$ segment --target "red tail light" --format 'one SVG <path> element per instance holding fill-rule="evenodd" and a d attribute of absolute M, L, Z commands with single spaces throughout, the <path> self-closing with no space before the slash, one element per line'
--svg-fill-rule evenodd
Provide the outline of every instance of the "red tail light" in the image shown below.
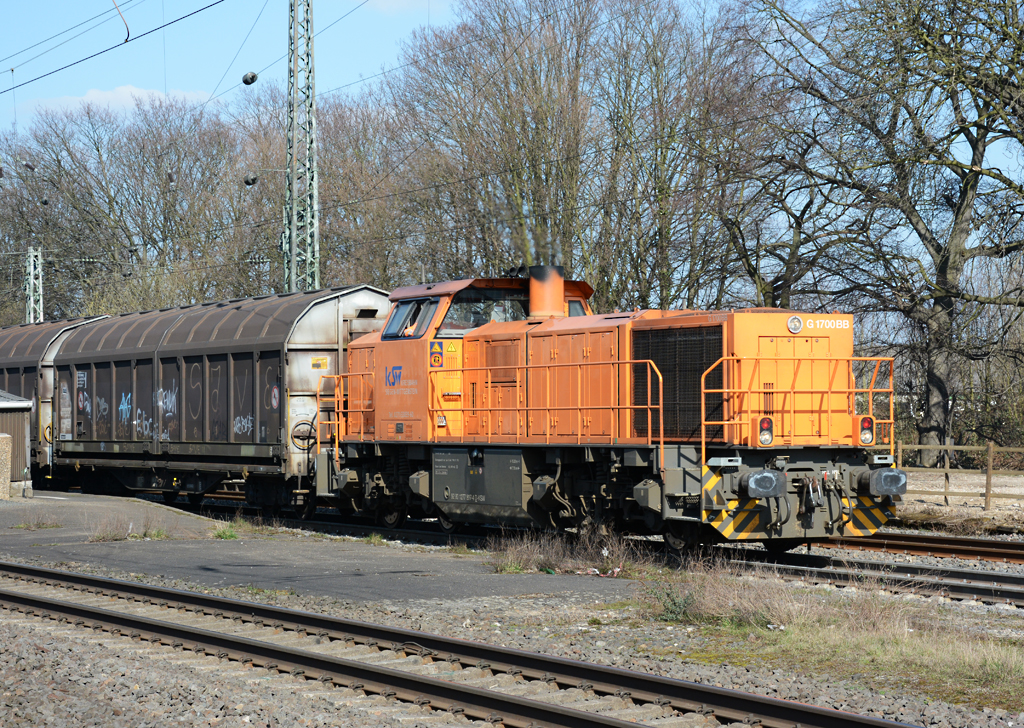
<path fill-rule="evenodd" d="M 860 432 L 859 436 L 860 444 L 865 445 L 873 444 L 874 440 L 874 420 L 870 417 L 864 417 L 860 419 Z"/>
<path fill-rule="evenodd" d="M 769 417 L 762 417 L 758 422 L 758 427 L 759 431 L 758 436 L 758 444 L 762 446 L 768 446 L 772 444 L 774 439 L 774 432 L 773 434 L 774 424 L 773 419 Z"/>

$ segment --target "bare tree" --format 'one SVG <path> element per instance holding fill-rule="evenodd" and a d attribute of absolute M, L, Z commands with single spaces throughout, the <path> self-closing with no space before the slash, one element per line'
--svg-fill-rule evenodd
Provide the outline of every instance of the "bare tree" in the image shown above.
<path fill-rule="evenodd" d="M 965 335 L 978 306 L 1020 306 L 1024 289 L 1019 278 L 1004 290 L 976 289 L 975 269 L 1014 267 L 1024 242 L 1020 234 L 1021 180 L 1000 169 L 1009 144 L 1020 144 L 1014 94 L 992 93 L 991 77 L 1019 79 L 1020 27 L 1015 8 L 1001 2 L 940 3 L 926 8 L 914 1 L 836 0 L 799 15 L 777 0 L 757 0 L 755 7 L 767 56 L 774 61 L 779 85 L 803 95 L 808 119 L 790 135 L 807 153 L 780 157 L 780 166 L 847 193 L 840 202 L 851 214 L 862 213 L 858 250 L 847 249 L 835 259 L 846 285 L 829 291 L 872 301 L 876 310 L 897 312 L 915 328 L 922 366 L 923 405 L 917 425 L 922 443 L 939 444 L 950 432 L 951 386 L 956 377 L 956 357 L 979 355 Z M 1005 32 L 988 34 L 982 43 L 977 37 L 990 18 L 1001 13 L 1007 24 Z M 968 73 L 954 56 L 961 47 L 976 48 L 974 69 Z M 936 56 L 943 47 L 949 51 L 941 62 Z"/>

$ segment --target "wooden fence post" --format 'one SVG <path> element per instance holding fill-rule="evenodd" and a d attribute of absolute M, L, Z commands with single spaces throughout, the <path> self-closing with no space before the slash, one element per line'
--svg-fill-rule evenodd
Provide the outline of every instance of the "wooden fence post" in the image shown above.
<path fill-rule="evenodd" d="M 903 442 L 898 440 L 897 445 L 897 468 L 902 469 L 903 465 Z"/>
<path fill-rule="evenodd" d="M 992 441 L 987 441 L 987 459 L 986 476 L 985 495 L 984 510 L 988 511 L 991 506 L 991 497 L 994 451 L 994 445 Z"/>
<path fill-rule="evenodd" d="M 949 504 L 950 474 L 950 451 L 949 447 L 951 438 L 947 436 L 945 444 L 948 448 L 943 451 L 944 455 L 944 503 L 947 507 Z"/>

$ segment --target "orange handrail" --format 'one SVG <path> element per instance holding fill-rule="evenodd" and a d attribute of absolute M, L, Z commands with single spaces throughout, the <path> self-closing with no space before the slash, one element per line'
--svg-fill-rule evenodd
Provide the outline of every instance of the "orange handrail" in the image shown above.
<path fill-rule="evenodd" d="M 372 406 L 359 409 L 350 409 L 346 400 L 346 380 L 353 379 L 358 383 L 358 394 L 353 396 L 364 401 L 372 402 L 372 380 L 373 372 L 356 372 L 337 375 L 321 375 L 318 383 L 317 396 L 317 416 L 321 417 L 326 410 L 324 406 L 324 398 L 332 401 L 335 417 L 331 419 L 320 419 L 316 428 L 317 440 L 317 455 L 321 452 L 323 446 L 321 433 L 323 428 L 327 429 L 326 435 L 333 447 L 336 460 L 340 457 L 338 446 L 339 440 L 349 436 L 354 424 L 358 423 L 358 439 L 362 441 L 367 439 L 365 429 L 365 418 L 361 416 L 356 418 L 347 418 L 346 415 L 355 414 L 362 415 L 375 412 Z M 325 380 L 333 380 L 333 391 L 325 396 L 323 384 Z M 365 377 L 370 377 L 370 388 L 366 387 L 364 381 Z"/>
<path fill-rule="evenodd" d="M 701 375 L 701 449 L 702 463 L 706 461 L 707 426 L 729 426 L 750 427 L 755 410 L 750 406 L 751 395 L 758 394 L 788 395 L 790 423 L 794 421 L 796 415 L 795 394 L 847 395 L 847 410 L 851 416 L 857 414 L 856 394 L 867 394 L 867 415 L 873 418 L 876 425 L 895 425 L 894 413 L 893 359 L 881 357 L 752 357 L 722 356 Z M 753 386 L 755 373 L 760 373 L 761 362 L 796 362 L 793 371 L 793 382 L 789 388 L 775 389 Z M 804 388 L 794 386 L 802 363 L 824 362 L 830 364 L 829 386 L 825 388 Z M 746 408 L 737 408 L 733 419 L 707 420 L 706 396 L 708 394 L 723 393 L 723 413 L 728 396 L 745 396 Z M 736 378 L 734 365 L 727 372 L 724 363 L 738 364 L 744 362 L 752 364 L 747 386 L 725 386 L 719 389 L 707 389 L 706 377 L 719 366 L 723 366 L 723 383 L 728 383 L 727 373 Z M 865 388 L 857 388 L 853 366 L 858 361 L 875 363 L 869 386 Z M 889 416 L 885 421 L 874 417 L 874 397 L 879 394 L 888 396 Z M 876 387 L 881 364 L 889 362 L 888 388 Z M 848 365 L 847 387 L 833 386 L 843 363 Z M 830 403 L 829 409 L 821 410 L 819 414 L 827 414 L 828 430 L 823 440 L 831 442 L 833 410 Z M 889 440 L 890 455 L 893 450 L 893 438 L 890 433 Z M 792 444 L 793 435 L 782 436 Z"/>
<path fill-rule="evenodd" d="M 659 446 L 659 469 L 664 473 L 664 387 L 662 374 L 652 360 L 619 360 L 552 364 L 504 364 L 488 367 L 446 368 L 428 372 L 429 394 L 428 410 L 431 421 L 436 421 L 435 414 L 516 412 L 516 431 L 513 442 L 524 443 L 536 437 L 522 431 L 520 413 L 528 419 L 531 412 L 543 412 L 547 418 L 543 436 L 546 445 L 552 442 L 551 412 L 575 412 L 577 425 L 575 438 L 578 444 L 583 444 L 583 428 L 584 412 L 597 411 L 647 411 L 647 434 L 645 444 Z M 581 387 L 584 367 L 610 367 L 615 369 L 620 379 L 610 390 L 618 393 L 622 377 L 621 366 L 643 365 L 658 378 L 658 404 L 652 402 L 651 376 L 647 377 L 647 404 L 615 404 L 601 405 L 583 402 Z M 483 392 L 487 400 L 480 406 L 467 407 L 461 401 L 458 407 L 435 407 L 435 401 L 440 401 L 435 380 L 437 376 L 478 372 L 485 372 Z M 527 387 L 526 374 L 535 375 L 543 372 L 545 377 L 545 405 L 528 404 L 512 407 L 490 407 L 490 397 L 493 389 L 505 383 L 496 385 L 490 380 L 493 369 L 516 370 L 515 380 L 506 384 L 515 388 L 518 401 L 528 402 Z M 577 405 L 551 406 L 551 373 L 558 369 L 576 369 Z M 609 444 L 633 438 L 631 429 L 629 435 L 622 435 L 617 424 L 619 418 L 613 418 L 613 431 L 606 436 Z M 658 437 L 653 435 L 655 411 L 658 415 Z M 486 443 L 494 442 L 494 436 L 488 427 Z M 632 382 L 631 374 L 624 381 Z"/>

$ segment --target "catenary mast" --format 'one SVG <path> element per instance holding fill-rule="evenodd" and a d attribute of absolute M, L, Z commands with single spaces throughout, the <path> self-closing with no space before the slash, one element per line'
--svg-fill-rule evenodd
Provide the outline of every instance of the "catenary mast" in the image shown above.
<path fill-rule="evenodd" d="M 314 52 L 312 0 L 289 0 L 289 22 L 287 152 L 285 198 L 283 214 L 284 224 L 281 246 L 284 253 L 284 288 L 289 292 L 320 289 L 318 202 L 318 182 L 315 103 Z"/>

